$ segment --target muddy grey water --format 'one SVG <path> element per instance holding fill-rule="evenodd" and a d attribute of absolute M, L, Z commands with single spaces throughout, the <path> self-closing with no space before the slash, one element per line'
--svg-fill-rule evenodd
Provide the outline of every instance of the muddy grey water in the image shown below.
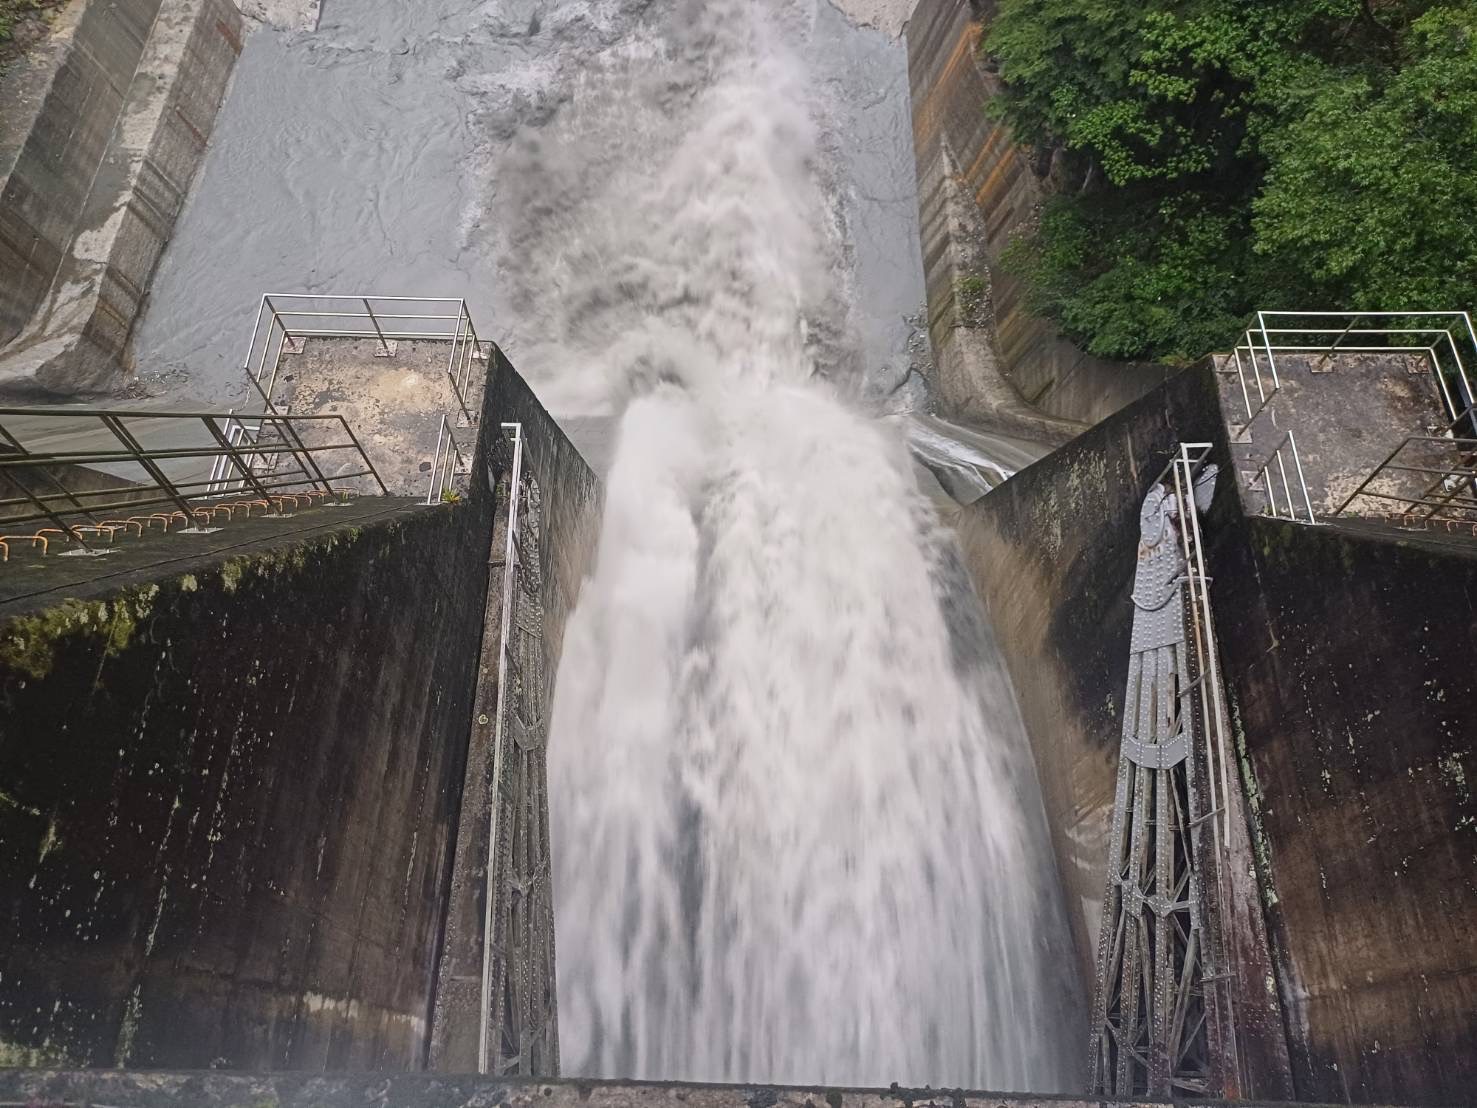
<path fill-rule="evenodd" d="M 904 59 L 896 39 L 851 24 L 824 0 L 573 0 L 567 3 L 328 3 L 316 33 L 259 30 L 250 40 L 198 188 L 163 265 L 137 347 L 145 379 L 223 403 L 241 399 L 236 366 L 257 295 L 265 289 L 465 295 L 561 419 L 610 429 L 605 513 L 595 567 L 568 628 L 551 721 L 550 758 L 562 1052 L 566 1072 L 585 1075 L 1066 1090 L 1076 1085 L 1080 999 L 1033 766 L 999 655 L 948 537 L 919 493 L 895 413 L 917 397 L 907 320 L 922 301 Z M 937 451 L 947 428 L 921 432 Z"/>

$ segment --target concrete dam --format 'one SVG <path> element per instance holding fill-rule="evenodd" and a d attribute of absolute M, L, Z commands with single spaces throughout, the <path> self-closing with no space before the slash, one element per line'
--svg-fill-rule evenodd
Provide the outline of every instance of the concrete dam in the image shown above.
<path fill-rule="evenodd" d="M 985 106 L 999 84 L 978 50 L 994 6 L 961 0 L 367 0 L 64 0 L 0 85 L 0 905 L 0 1103 L 84 1105 L 927 1105 L 1184 1101 L 1463 1104 L 1473 1079 L 1472 660 L 1477 554 L 1471 319 L 1464 311 L 1257 313 L 1239 346 L 1187 367 L 1113 364 L 1081 353 L 1037 316 L 1003 256 L 1051 187 Z"/>

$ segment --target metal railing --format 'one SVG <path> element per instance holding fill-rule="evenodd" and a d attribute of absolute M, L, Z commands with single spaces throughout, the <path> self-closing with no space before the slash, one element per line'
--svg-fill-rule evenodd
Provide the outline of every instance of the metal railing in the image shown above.
<path fill-rule="evenodd" d="M 160 518 L 166 531 L 175 519 L 182 519 L 190 530 L 218 515 L 223 498 L 245 494 L 266 510 L 280 512 L 303 496 L 325 498 L 350 491 L 342 482 L 372 477 L 383 494 L 388 492 L 347 421 L 340 415 L 255 416 L 257 431 L 249 443 L 230 427 L 240 424 L 232 414 L 99 409 L 0 407 L 0 421 L 17 419 L 53 421 L 84 445 L 50 450 L 30 450 L 12 430 L 0 423 L 0 434 L 10 449 L 0 455 L 0 473 L 6 480 L 0 491 L 0 516 L 8 528 L 39 522 L 88 553 L 93 551 L 85 536 L 108 539 L 132 522 L 108 518 L 117 513 L 155 507 L 167 509 L 144 518 Z M 71 487 L 57 474 L 58 467 L 88 467 L 119 476 L 120 468 L 130 477 L 114 487 L 91 490 Z M 305 443 L 303 431 L 329 428 L 329 442 Z M 163 430 L 169 431 L 170 445 L 149 444 L 144 440 Z M 349 457 L 333 466 L 325 456 Z M 197 427 L 202 434 L 196 442 L 188 437 Z"/>
<path fill-rule="evenodd" d="M 1210 579 L 1205 570 L 1204 545 L 1199 516 L 1209 505 L 1196 503 L 1197 480 L 1202 477 L 1213 446 L 1209 443 L 1182 443 L 1170 466 L 1179 516 L 1179 531 L 1185 564 L 1185 581 L 1190 639 L 1202 685 L 1200 703 L 1209 789 L 1209 816 L 1220 815 L 1214 846 L 1219 856 L 1222 837 L 1229 833 L 1227 798 L 1230 793 L 1230 757 L 1224 723 L 1226 716 L 1209 591 Z"/>
<path fill-rule="evenodd" d="M 276 411 L 274 399 L 283 352 L 300 353 L 306 340 L 313 337 L 374 339 L 377 344 L 376 356 L 393 357 L 399 341 L 429 340 L 450 342 L 445 372 L 466 425 L 476 423 L 476 407 L 469 398 L 474 363 L 487 359 L 464 298 L 449 298 L 322 294 L 271 293 L 263 294 L 242 367 L 271 411 Z"/>
<path fill-rule="evenodd" d="M 1448 436 L 1408 436 L 1381 463 L 1331 514 L 1340 517 L 1359 499 L 1369 499 L 1400 506 L 1389 513 L 1401 527 L 1422 528 L 1435 521 L 1451 526 L 1472 525 L 1477 535 L 1477 438 Z M 1413 490 L 1404 483 L 1421 481 Z"/>
<path fill-rule="evenodd" d="M 470 472 L 470 461 L 456 439 L 448 417 L 442 415 L 432 466 L 430 481 L 425 504 L 432 505 L 455 498 L 454 479 Z"/>
<path fill-rule="evenodd" d="M 1265 513 L 1274 517 L 1312 524 L 1316 522 L 1294 433 L 1289 430 L 1248 483 L 1248 488 L 1255 489 L 1260 484 L 1267 499 L 1267 508 Z M 1279 480 L 1282 488 L 1282 500 L 1278 499 L 1275 488 Z M 1292 462 L 1292 478 L 1289 477 L 1288 458 Z M 1272 472 L 1274 464 L 1277 472 L 1275 481 Z M 1301 500 L 1301 513 L 1297 503 Z"/>
<path fill-rule="evenodd" d="M 503 423 L 501 429 L 512 434 L 512 462 L 508 485 L 508 513 L 504 559 L 493 755 L 487 863 L 485 867 L 483 956 L 478 1057 L 478 1072 L 485 1074 L 490 1071 L 494 965 L 494 922 L 497 900 L 493 886 L 498 874 L 499 839 L 505 757 L 505 721 L 510 705 L 508 680 L 520 553 L 519 532 L 523 453 L 522 423 Z"/>
<path fill-rule="evenodd" d="M 1247 418 L 1238 434 L 1245 434 L 1259 415 L 1267 410 L 1283 385 L 1276 358 L 1279 354 L 1318 355 L 1320 366 L 1341 353 L 1405 353 L 1426 357 L 1450 421 L 1473 420 L 1473 394 L 1466 366 L 1477 363 L 1477 334 L 1467 311 L 1372 312 L 1368 311 L 1258 311 L 1242 342 L 1233 349 L 1233 358 Z M 1254 408 L 1250 389 L 1254 384 L 1257 400 Z"/>
<path fill-rule="evenodd" d="M 1467 431 L 1477 433 L 1477 412 L 1468 369 L 1477 362 L 1477 335 L 1469 313 L 1462 311 L 1374 312 L 1370 311 L 1260 311 L 1231 355 L 1246 418 L 1238 426 L 1230 425 L 1234 445 L 1252 445 L 1252 427 L 1265 412 L 1278 432 L 1274 401 L 1283 392 L 1285 364 L 1279 369 L 1278 356 L 1311 359 L 1314 374 L 1331 368 L 1332 358 L 1349 354 L 1404 354 L 1422 360 L 1436 384 L 1448 436 Z M 1262 491 L 1266 498 L 1266 515 L 1312 524 L 1317 521 L 1293 430 L 1288 429 L 1246 484 L 1249 489 Z M 1396 457 L 1423 436 L 1412 436 L 1396 448 L 1330 516 L 1341 516 L 1359 496 L 1397 500 L 1401 497 L 1369 490 L 1379 477 L 1401 470 Z M 1437 484 L 1459 482 L 1469 473 L 1473 455 L 1457 453 L 1462 462 L 1439 473 Z M 1408 503 L 1428 509 L 1431 495 L 1423 494 Z"/>

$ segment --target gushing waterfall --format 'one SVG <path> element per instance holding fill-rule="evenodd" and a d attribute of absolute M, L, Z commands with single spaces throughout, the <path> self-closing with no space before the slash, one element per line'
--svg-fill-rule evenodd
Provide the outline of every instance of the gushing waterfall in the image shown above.
<path fill-rule="evenodd" d="M 517 172 L 504 172 L 495 211 L 506 238 L 510 305 L 521 318 L 518 356 L 555 412 L 607 413 L 620 422 L 596 564 L 568 629 L 553 711 L 550 757 L 562 1056 L 566 1073 L 620 1077 L 1069 1090 L 1080 1082 L 1074 966 L 1033 765 L 999 656 L 951 542 L 920 495 L 902 437 L 871 410 L 867 367 L 876 360 L 857 324 L 826 89 L 812 80 L 799 48 L 814 21 L 814 0 L 635 0 L 587 6 L 591 26 L 621 26 L 587 57 L 559 105 L 515 140 Z M 630 18 L 599 24 L 600 12 L 618 7 Z"/>

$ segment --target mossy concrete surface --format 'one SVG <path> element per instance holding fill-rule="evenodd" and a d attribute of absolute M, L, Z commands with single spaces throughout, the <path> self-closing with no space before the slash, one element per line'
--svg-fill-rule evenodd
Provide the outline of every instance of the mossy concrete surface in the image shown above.
<path fill-rule="evenodd" d="M 232 520 L 219 519 L 201 533 L 183 531 L 177 522 L 168 534 L 153 525 L 138 535 L 131 529 L 108 542 L 106 538 L 87 537 L 94 549 L 106 552 L 96 557 L 61 554 L 72 547 L 53 540 L 46 554 L 22 539 L 10 539 L 10 559 L 0 564 L 0 619 L 67 600 L 93 597 L 172 574 L 188 573 L 200 564 L 308 542 L 324 533 L 367 526 L 373 522 L 419 510 L 422 502 L 414 498 L 365 497 L 355 501 L 277 513 L 255 511 L 250 518 L 240 513 Z M 167 506 L 138 508 L 139 515 L 168 510 Z M 18 536 L 36 531 L 35 524 L 8 532 Z"/>

